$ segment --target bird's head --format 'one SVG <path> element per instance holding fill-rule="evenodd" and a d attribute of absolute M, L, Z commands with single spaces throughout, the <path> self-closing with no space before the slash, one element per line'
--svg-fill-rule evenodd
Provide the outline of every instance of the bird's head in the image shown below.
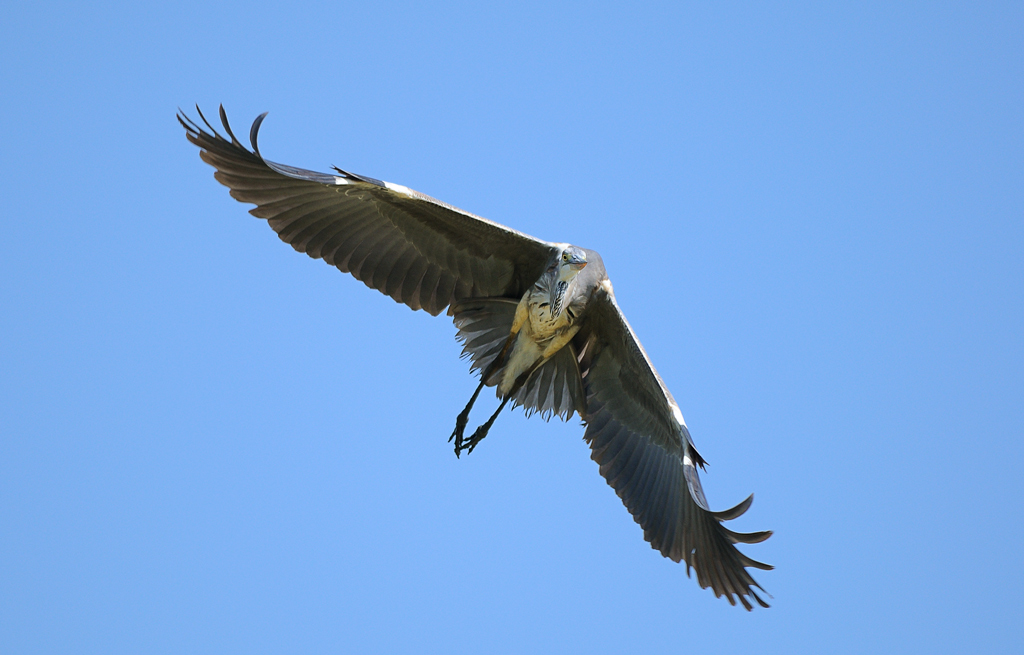
<path fill-rule="evenodd" d="M 564 248 L 560 254 L 558 265 L 559 271 L 558 280 L 571 281 L 587 264 L 587 259 L 585 251 L 578 247 L 570 245 Z"/>

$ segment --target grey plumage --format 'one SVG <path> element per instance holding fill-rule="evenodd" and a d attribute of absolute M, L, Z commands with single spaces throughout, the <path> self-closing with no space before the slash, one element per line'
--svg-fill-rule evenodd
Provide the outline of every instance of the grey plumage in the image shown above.
<path fill-rule="evenodd" d="M 771 532 L 735 533 L 721 524 L 746 512 L 753 496 L 731 509 L 713 513 L 707 505 L 696 469 L 706 463 L 696 450 L 677 405 L 617 305 L 600 256 L 593 251 L 536 239 L 406 188 L 337 169 L 337 174 L 320 173 L 269 162 L 260 156 L 257 137 L 263 114 L 250 129 L 251 152 L 234 137 L 222 107 L 219 115 L 227 136 L 222 136 L 199 114 L 205 128 L 181 113 L 178 117 L 189 139 L 235 199 L 257 205 L 250 213 L 267 221 L 280 238 L 299 251 L 321 259 L 407 306 L 437 315 L 447 309 L 482 384 L 456 422 L 456 453 L 470 452 L 486 434 L 498 411 L 467 440 L 463 434 L 468 414 L 482 386 L 497 386 L 502 408 L 508 401 L 549 418 L 554 415 L 567 419 L 577 412 L 586 423 L 585 438 L 601 473 L 643 529 L 645 539 L 664 556 L 693 568 L 700 585 L 751 610 L 751 600 L 767 608 L 747 568 L 772 569 L 742 554 L 733 544 L 763 542 Z"/>

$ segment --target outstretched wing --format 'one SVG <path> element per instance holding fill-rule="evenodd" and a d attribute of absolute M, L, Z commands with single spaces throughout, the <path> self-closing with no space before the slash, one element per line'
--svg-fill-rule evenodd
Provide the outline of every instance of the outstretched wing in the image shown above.
<path fill-rule="evenodd" d="M 484 297 L 519 297 L 541 274 L 552 253 L 554 245 L 468 213 L 407 188 L 339 170 L 337 175 L 313 172 L 264 160 L 258 151 L 257 134 L 265 113 L 256 119 L 250 130 L 251 152 L 234 137 L 222 106 L 219 113 L 227 137 L 222 136 L 198 113 L 207 130 L 180 112 L 178 117 L 190 141 L 201 149 L 201 158 L 216 169 L 215 178 L 228 187 L 233 198 L 257 205 L 250 213 L 266 220 L 280 237 L 298 251 L 323 260 L 409 307 L 437 315 L 456 299 Z"/>
<path fill-rule="evenodd" d="M 751 599 L 764 607 L 768 606 L 753 589 L 761 589 L 745 568 L 750 567 L 769 570 L 773 567 L 747 557 L 735 547 L 736 543 L 756 543 L 767 539 L 772 532 L 735 533 L 721 524 L 742 515 L 752 503 L 752 495 L 732 509 L 713 513 L 706 502 L 696 467 L 705 465 L 692 443 L 678 406 L 658 375 L 614 299 L 609 286 L 598 289 L 588 304 L 586 323 L 575 340 L 586 394 L 587 426 L 585 435 L 601 473 L 645 532 L 644 536 L 652 547 L 676 562 L 686 560 L 688 576 L 692 566 L 702 587 L 711 587 L 717 597 L 725 595 L 733 606 L 737 599 L 750 611 Z"/>

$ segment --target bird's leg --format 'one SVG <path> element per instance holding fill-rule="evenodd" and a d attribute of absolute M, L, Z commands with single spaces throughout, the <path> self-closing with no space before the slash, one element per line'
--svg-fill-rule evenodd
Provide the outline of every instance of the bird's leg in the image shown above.
<path fill-rule="evenodd" d="M 467 453 L 471 453 L 475 447 L 482 439 L 486 437 L 489 430 L 495 420 L 510 399 L 510 396 L 505 396 L 497 409 L 485 423 L 478 427 L 471 437 L 463 443 L 461 449 L 466 451 Z M 459 446 L 456 445 L 456 452 L 458 456 Z"/>
<path fill-rule="evenodd" d="M 490 428 L 502 410 L 506 405 L 510 399 L 514 397 L 533 373 L 545 360 L 541 359 L 527 370 L 519 376 L 508 393 L 503 398 L 498 408 L 485 423 L 478 427 L 471 437 L 463 442 L 462 446 L 456 445 L 456 454 L 458 455 L 460 450 L 464 450 L 468 453 L 471 453 L 478 443 L 486 437 Z"/>
<path fill-rule="evenodd" d="M 455 429 L 449 439 L 449 444 L 454 438 L 455 444 L 455 453 L 458 458 L 461 452 L 466 449 L 463 445 L 465 428 L 468 422 L 468 416 L 479 394 L 486 382 L 502 364 L 514 339 L 516 333 L 512 332 L 509 336 L 503 348 L 481 375 L 481 381 L 464 409 L 457 417 Z"/>
<path fill-rule="evenodd" d="M 463 447 L 464 431 L 468 421 L 468 417 L 474 403 L 480 392 L 485 385 L 486 377 L 482 377 L 481 381 L 464 409 L 457 417 L 455 429 L 449 439 L 450 442 L 455 439 L 455 453 L 458 457 Z"/>

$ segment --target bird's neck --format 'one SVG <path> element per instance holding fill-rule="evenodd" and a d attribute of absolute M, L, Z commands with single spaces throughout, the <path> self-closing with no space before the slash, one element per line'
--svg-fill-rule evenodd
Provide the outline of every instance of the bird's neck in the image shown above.
<path fill-rule="evenodd" d="M 559 280 L 558 279 L 552 287 L 550 305 L 552 319 L 560 315 L 562 309 L 562 305 L 570 282 Z"/>
<path fill-rule="evenodd" d="M 559 316 L 563 308 L 565 299 L 568 294 L 569 289 L 575 280 L 579 272 L 567 266 L 565 267 L 559 267 L 550 286 L 550 305 L 551 315 L 553 318 Z"/>

